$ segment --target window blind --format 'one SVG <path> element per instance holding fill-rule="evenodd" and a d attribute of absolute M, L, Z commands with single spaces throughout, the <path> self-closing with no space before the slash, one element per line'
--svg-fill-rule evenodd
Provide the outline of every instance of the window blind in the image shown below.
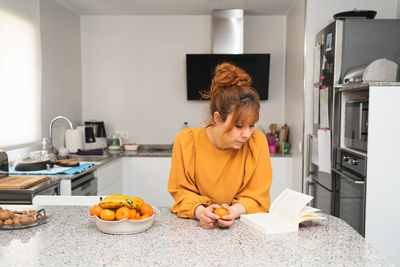
<path fill-rule="evenodd" d="M 38 0 L 0 0 L 0 148 L 12 147 L 35 142 L 40 140 L 41 136 L 41 53 L 40 30 L 40 9 Z"/>

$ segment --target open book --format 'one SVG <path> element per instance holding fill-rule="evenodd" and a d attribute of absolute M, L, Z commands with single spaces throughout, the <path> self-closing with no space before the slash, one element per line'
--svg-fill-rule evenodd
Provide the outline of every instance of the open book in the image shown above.
<path fill-rule="evenodd" d="M 240 216 L 240 220 L 244 223 L 265 234 L 271 234 L 291 232 L 298 231 L 299 223 L 306 221 L 325 219 L 325 218 L 317 215 L 316 212 L 321 210 L 307 206 L 306 205 L 314 197 L 304 194 L 289 189 L 285 189 L 272 203 L 270 207 L 269 213 L 244 214 Z"/>

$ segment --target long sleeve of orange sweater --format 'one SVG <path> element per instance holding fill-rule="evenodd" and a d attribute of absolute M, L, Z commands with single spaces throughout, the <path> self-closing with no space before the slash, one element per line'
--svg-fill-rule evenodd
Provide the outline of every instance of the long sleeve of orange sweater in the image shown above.
<path fill-rule="evenodd" d="M 272 182 L 272 169 L 266 136 L 256 129 L 241 149 L 218 150 L 210 141 L 204 127 L 189 129 L 184 129 L 177 136 L 173 147 L 170 175 L 167 189 L 175 200 L 175 204 L 171 207 L 171 211 L 184 218 L 195 218 L 194 211 L 198 205 L 210 205 L 214 203 L 232 205 L 240 202 L 246 209 L 247 213 L 265 212 L 269 210 L 270 202 L 269 190 Z"/>

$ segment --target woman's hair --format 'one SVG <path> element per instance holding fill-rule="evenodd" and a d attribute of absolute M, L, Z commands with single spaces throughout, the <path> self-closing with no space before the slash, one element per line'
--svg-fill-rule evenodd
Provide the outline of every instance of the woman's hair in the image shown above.
<path fill-rule="evenodd" d="M 212 81 L 210 90 L 201 94 L 203 98 L 210 99 L 209 119 L 208 126 L 215 124 L 213 117 L 215 112 L 219 113 L 222 121 L 225 122 L 229 114 L 232 114 L 232 119 L 230 123 L 223 133 L 224 134 L 232 129 L 234 125 L 240 125 L 247 124 L 251 125 L 256 123 L 259 118 L 259 110 L 260 106 L 258 93 L 251 87 L 251 77 L 242 69 L 232 64 L 224 62 L 216 67 L 214 77 Z"/>

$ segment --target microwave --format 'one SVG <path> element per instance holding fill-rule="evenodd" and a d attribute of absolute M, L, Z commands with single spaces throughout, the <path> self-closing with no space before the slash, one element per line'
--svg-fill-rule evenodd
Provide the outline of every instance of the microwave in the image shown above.
<path fill-rule="evenodd" d="M 345 111 L 344 134 L 344 142 L 345 146 L 351 148 L 362 151 L 367 152 L 368 134 L 368 99 L 366 98 L 364 99 L 351 99 L 346 101 L 345 106 Z"/>

